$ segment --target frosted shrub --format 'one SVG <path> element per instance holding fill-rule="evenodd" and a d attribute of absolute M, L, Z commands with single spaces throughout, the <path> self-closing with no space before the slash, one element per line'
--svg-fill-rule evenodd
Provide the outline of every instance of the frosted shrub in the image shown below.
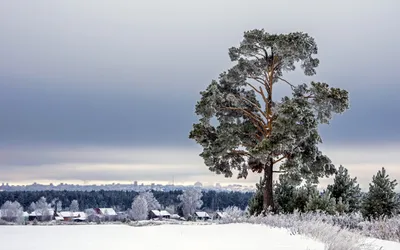
<path fill-rule="evenodd" d="M 400 242 L 400 215 L 391 218 L 381 217 L 377 219 L 369 221 L 364 221 L 359 224 L 361 230 L 363 234 L 369 237 L 377 238 L 380 239 Z"/>
<path fill-rule="evenodd" d="M 320 241 L 326 244 L 326 250 L 366 250 L 373 249 L 371 245 L 364 244 L 362 235 L 358 232 L 348 230 L 349 225 L 356 224 L 358 223 L 351 220 L 361 220 L 355 215 L 348 216 L 330 215 L 325 213 L 319 212 L 300 213 L 296 211 L 292 214 L 268 214 L 265 216 L 255 216 L 247 218 L 243 216 L 241 219 L 236 219 L 242 222 L 256 224 L 260 224 L 278 228 L 285 228 L 292 234 L 301 234 Z"/>
<path fill-rule="evenodd" d="M 244 211 L 239 208 L 235 206 L 231 206 L 224 209 L 224 211 L 225 217 L 222 218 L 223 222 L 228 223 L 235 223 L 242 222 L 246 219 L 244 215 Z"/>

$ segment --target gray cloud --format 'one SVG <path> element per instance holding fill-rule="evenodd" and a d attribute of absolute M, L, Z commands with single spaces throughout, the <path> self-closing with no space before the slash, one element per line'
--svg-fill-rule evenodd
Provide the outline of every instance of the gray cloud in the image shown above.
<path fill-rule="evenodd" d="M 398 1 L 346 1 L 324 2 L 312 0 L 299 2 L 289 1 L 195 1 L 93 1 L 7 1 L 0 1 L 0 141 L 1 169 L 6 169 L 13 181 L 24 176 L 17 171 L 34 171 L 44 166 L 56 166 L 60 174 L 46 177 L 72 178 L 71 173 L 62 169 L 68 164 L 78 164 L 82 167 L 95 164 L 124 165 L 146 164 L 161 165 L 159 161 L 149 163 L 143 160 L 164 151 L 179 149 L 181 153 L 173 153 L 174 157 L 159 157 L 172 165 L 184 164 L 201 167 L 205 172 L 187 172 L 183 169 L 175 172 L 195 176 L 205 176 L 207 171 L 198 158 L 198 152 L 183 150 L 195 148 L 194 143 L 186 138 L 195 120 L 194 106 L 202 90 L 224 70 L 230 66 L 227 49 L 240 41 L 243 31 L 255 28 L 264 28 L 271 32 L 305 31 L 315 37 L 318 44 L 321 63 L 316 77 L 305 77 L 298 73 L 289 74 L 287 78 L 294 83 L 313 80 L 326 81 L 332 85 L 349 89 L 352 108 L 343 115 L 335 117 L 330 126 L 320 127 L 325 144 L 340 148 L 344 146 L 350 151 L 370 146 L 380 148 L 385 145 L 399 142 L 400 138 L 397 127 L 400 115 L 398 97 L 400 76 L 396 67 L 400 64 L 400 37 L 397 32 L 399 20 L 396 10 L 400 7 Z M 380 165 L 382 159 L 371 159 L 370 164 Z M 182 155 L 195 155 L 192 160 L 183 160 Z M 280 86 L 279 95 L 287 92 L 286 86 Z M 109 175 L 110 178 L 124 178 L 123 170 L 120 175 Z M 34 174 L 28 178 L 38 178 L 46 175 Z M 77 149 L 92 148 L 90 152 L 83 150 L 84 154 Z M 108 176 L 99 173 L 98 179 L 104 179 Z M 142 146 L 142 151 L 130 152 Z"/>

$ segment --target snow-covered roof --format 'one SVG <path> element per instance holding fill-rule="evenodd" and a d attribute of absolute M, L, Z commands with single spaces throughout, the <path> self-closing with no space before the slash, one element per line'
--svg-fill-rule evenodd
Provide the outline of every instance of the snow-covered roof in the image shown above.
<path fill-rule="evenodd" d="M 77 217 L 81 219 L 86 219 L 87 218 L 87 214 L 84 212 L 74 212 L 74 217 Z"/>
<path fill-rule="evenodd" d="M 172 214 L 171 217 L 173 219 L 178 219 L 181 217 L 177 214 Z"/>
<path fill-rule="evenodd" d="M 42 210 L 37 210 L 33 211 L 33 212 L 28 215 L 30 216 L 42 216 Z M 52 209 L 48 209 L 48 211 L 47 209 L 48 213 L 47 215 L 52 215 L 54 214 L 54 210 Z"/>
<path fill-rule="evenodd" d="M 57 215 L 61 215 L 60 216 L 65 218 L 66 217 L 74 217 L 73 212 L 67 211 L 62 211 L 57 213 L 59 214 Z"/>
<path fill-rule="evenodd" d="M 203 218 L 206 217 L 210 217 L 208 214 L 208 213 L 200 211 L 199 211 L 195 213 L 197 217 Z"/>
<path fill-rule="evenodd" d="M 218 212 L 216 213 L 219 217 L 224 218 L 228 215 L 224 212 Z"/>
<path fill-rule="evenodd" d="M 64 218 L 60 216 L 56 216 L 55 219 L 56 221 L 60 221 L 64 220 Z"/>
<path fill-rule="evenodd" d="M 151 210 L 152 213 L 157 216 L 170 216 L 170 213 L 165 210 L 160 210 L 162 211 L 156 210 Z"/>
<path fill-rule="evenodd" d="M 117 214 L 113 208 L 99 208 L 99 209 L 101 213 L 101 214 L 106 215 L 112 216 L 117 215 Z"/>
<path fill-rule="evenodd" d="M 86 219 L 87 217 L 86 213 L 82 212 L 75 212 L 65 211 L 61 211 L 63 212 L 59 212 L 58 215 L 60 215 L 62 217 L 67 218 L 65 217 L 81 218 Z"/>

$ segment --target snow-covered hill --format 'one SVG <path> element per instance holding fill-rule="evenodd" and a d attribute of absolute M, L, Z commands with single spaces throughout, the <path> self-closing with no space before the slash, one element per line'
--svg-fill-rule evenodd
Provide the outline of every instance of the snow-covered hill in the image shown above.
<path fill-rule="evenodd" d="M 267 227 L 268 226 L 245 224 L 231 224 L 227 225 L 168 225 L 141 227 L 132 227 L 124 225 L 89 225 L 67 226 L 0 226 L 0 239 L 1 249 L 14 250 L 48 250 L 52 249 L 63 250 L 110 250 L 143 249 L 150 250 L 154 249 L 195 250 L 220 250 L 227 249 L 231 250 L 258 249 L 263 245 L 263 249 L 276 250 L 285 249 L 324 250 L 324 244 L 299 235 L 291 235 L 287 230 Z M 374 242 L 386 250 L 400 249 L 400 244 L 381 241 Z"/>

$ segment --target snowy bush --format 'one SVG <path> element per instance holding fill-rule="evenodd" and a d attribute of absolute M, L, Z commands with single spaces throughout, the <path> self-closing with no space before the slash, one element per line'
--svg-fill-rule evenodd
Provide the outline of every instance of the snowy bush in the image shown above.
<path fill-rule="evenodd" d="M 235 206 L 231 206 L 224 209 L 224 216 L 222 219 L 223 222 L 228 223 L 235 223 L 242 222 L 246 219 L 244 211 L 239 208 Z"/>
<path fill-rule="evenodd" d="M 400 242 L 400 215 L 391 218 L 383 217 L 369 221 L 364 221 L 359 223 L 359 226 L 362 233 L 367 236 L 380 239 Z"/>

